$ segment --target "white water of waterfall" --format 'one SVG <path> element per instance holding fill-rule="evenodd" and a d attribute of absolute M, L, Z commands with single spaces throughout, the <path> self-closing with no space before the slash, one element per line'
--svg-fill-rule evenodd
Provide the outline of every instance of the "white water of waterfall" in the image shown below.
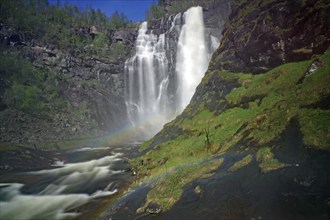
<path fill-rule="evenodd" d="M 126 84 L 126 104 L 127 104 L 129 120 L 133 123 L 134 127 L 140 131 L 144 137 L 150 137 L 160 130 L 165 123 L 171 119 L 171 115 L 168 108 L 169 102 L 167 95 L 168 75 L 168 63 L 165 52 L 165 34 L 160 34 L 157 40 L 157 36 L 151 33 L 147 35 L 147 22 L 143 22 L 139 30 L 139 31 L 136 43 L 136 55 L 125 62 Z"/>
<path fill-rule="evenodd" d="M 178 88 L 179 104 L 178 111 L 180 114 L 189 103 L 194 93 L 196 88 L 201 81 L 207 69 L 210 58 L 205 38 L 203 16 L 202 7 L 193 7 L 184 13 L 184 23 L 179 37 L 177 53 L 176 73 L 178 77 Z"/>
<path fill-rule="evenodd" d="M 167 33 L 160 34 L 158 37 L 151 32 L 148 35 L 147 22 L 142 23 L 139 30 L 136 45 L 136 54 L 125 62 L 125 67 L 126 102 L 129 119 L 132 125 L 142 138 L 149 138 L 161 130 L 162 126 L 182 112 L 189 103 L 197 87 L 205 73 L 210 59 L 210 54 L 208 49 L 204 31 L 203 13 L 201 7 L 192 7 L 183 14 L 184 25 L 181 26 L 182 15 L 178 14 L 172 22 L 172 26 Z M 169 65 L 168 58 L 173 64 L 171 55 L 167 58 L 167 52 L 169 44 L 169 36 L 172 31 L 176 31 L 179 35 L 177 46 L 175 70 L 175 76 L 170 77 Z M 177 87 L 173 91 L 169 91 L 169 80 L 178 80 L 173 84 Z"/>

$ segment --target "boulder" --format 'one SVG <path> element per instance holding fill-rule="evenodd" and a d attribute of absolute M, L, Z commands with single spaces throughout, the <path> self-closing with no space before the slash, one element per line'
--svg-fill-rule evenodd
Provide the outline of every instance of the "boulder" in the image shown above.
<path fill-rule="evenodd" d="M 159 204 L 155 202 L 150 202 L 152 203 L 149 203 L 146 209 L 146 212 L 150 214 L 158 214 L 162 212 L 162 208 Z"/>

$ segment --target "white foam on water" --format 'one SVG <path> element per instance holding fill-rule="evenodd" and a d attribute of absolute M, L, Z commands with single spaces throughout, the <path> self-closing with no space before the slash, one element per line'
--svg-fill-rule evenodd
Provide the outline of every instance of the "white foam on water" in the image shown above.
<path fill-rule="evenodd" d="M 115 153 L 114 155 L 108 156 L 98 159 L 96 159 L 84 162 L 72 163 L 64 164 L 64 166 L 59 168 L 44 170 L 39 171 L 31 172 L 31 174 L 70 174 L 74 172 L 86 172 L 96 170 L 100 167 L 105 166 L 110 166 L 113 162 L 121 160 L 119 157 L 123 155 L 120 153 Z"/>
<path fill-rule="evenodd" d="M 27 220 L 28 219 L 64 219 L 68 217 L 73 217 L 79 215 L 79 213 L 71 212 L 67 210 L 75 208 L 84 204 L 88 202 L 89 200 L 115 194 L 117 191 L 116 189 L 112 191 L 105 191 L 99 190 L 91 195 L 85 194 L 76 194 L 54 195 L 24 195 L 20 193 L 19 189 L 25 185 L 14 183 L 1 190 L 2 191 L 7 191 L 7 193 L 1 192 L 1 196 L 8 195 L 2 198 L 8 199 L 8 201 L 0 201 L 0 218 L 3 219 Z"/>
<path fill-rule="evenodd" d="M 61 167 L 53 169 L 37 171 L 28 173 L 28 175 L 42 175 L 51 177 L 52 181 L 37 193 L 29 195 L 22 194 L 21 190 L 24 184 L 18 183 L 0 183 L 0 219 L 13 219 L 17 220 L 40 219 L 63 219 L 79 215 L 80 213 L 70 212 L 72 209 L 82 205 L 93 199 L 112 195 L 116 193 L 117 189 L 110 190 L 112 185 L 110 182 L 103 190 L 99 189 L 89 195 L 86 193 L 73 193 L 78 190 L 84 191 L 83 189 L 88 190 L 90 186 L 106 180 L 112 175 L 124 172 L 123 170 L 110 170 L 113 162 L 121 160 L 122 153 L 117 153 L 113 155 L 85 162 L 73 163 L 65 164 Z"/>
<path fill-rule="evenodd" d="M 83 147 L 85 148 L 81 148 L 70 151 L 70 152 L 74 152 L 89 151 L 93 151 L 102 150 L 106 150 L 110 148 L 108 147 Z"/>

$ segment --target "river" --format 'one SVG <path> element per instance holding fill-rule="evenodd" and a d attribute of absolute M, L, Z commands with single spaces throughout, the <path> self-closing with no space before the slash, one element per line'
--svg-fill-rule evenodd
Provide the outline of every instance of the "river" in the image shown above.
<path fill-rule="evenodd" d="M 17 220 L 22 219 L 69 219 L 79 217 L 81 213 L 86 214 L 91 211 L 88 207 L 93 207 L 94 210 L 100 208 L 96 205 L 100 200 L 108 199 L 118 193 L 131 179 L 131 174 L 127 158 L 130 158 L 138 154 L 137 148 L 138 144 L 134 143 L 123 146 L 99 147 L 92 148 L 88 147 L 73 150 L 61 151 L 57 152 L 53 157 L 62 158 L 55 161 L 50 168 L 30 171 L 18 172 L 14 170 L 2 173 L 0 177 L 0 215 L 1 219 L 13 219 Z M 93 203 L 94 205 L 88 206 L 89 203 Z M 83 208 L 78 208 L 84 205 Z"/>

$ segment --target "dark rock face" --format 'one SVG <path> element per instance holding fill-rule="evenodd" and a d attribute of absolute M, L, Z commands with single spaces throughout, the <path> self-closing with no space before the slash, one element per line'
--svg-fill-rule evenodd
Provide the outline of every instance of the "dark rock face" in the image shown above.
<path fill-rule="evenodd" d="M 125 43 L 123 44 L 130 45 L 132 48 L 135 44 L 135 42 L 137 35 L 137 31 L 130 32 L 122 30 L 117 30 L 119 31 L 113 31 L 111 37 L 111 39 L 117 42 L 119 41 Z"/>
<path fill-rule="evenodd" d="M 273 1 L 249 1 L 239 4 L 233 1 L 232 12 L 230 16 L 230 20 L 224 33 L 224 37 L 219 48 L 214 55 L 215 58 L 211 66 L 212 69 L 226 69 L 237 72 L 241 71 L 245 72 L 260 73 L 284 63 L 303 60 L 311 58 L 313 54 L 320 54 L 327 50 L 330 44 L 330 22 L 329 18 L 330 10 L 330 5 L 328 1 L 300 1 L 296 0 L 292 1 L 287 1 L 275 0 Z"/>
<path fill-rule="evenodd" d="M 76 115 L 66 111 L 54 113 L 51 118 L 42 118 L 34 117 L 28 114 L 18 110 L 10 108 L 6 108 L 0 112 L 1 126 L 0 138 L 1 142 L 10 143 L 34 143 L 46 140 L 59 140 L 71 138 L 76 136 L 82 133 L 84 134 L 95 135 L 99 134 L 100 130 L 86 118 L 82 118 L 78 115 Z"/>
<path fill-rule="evenodd" d="M 10 151 L 2 152 L 0 154 L 1 159 L 0 162 L 0 174 L 13 170 L 22 171 L 49 168 L 55 162 L 54 158 L 54 154 L 51 152 L 42 151 L 37 149 L 27 148 L 23 147 L 25 148 L 22 148 Z"/>
<path fill-rule="evenodd" d="M 211 111 L 219 115 L 223 111 L 228 107 L 229 107 L 228 103 L 224 102 L 219 102 L 216 100 L 225 100 L 225 96 L 230 93 L 232 89 L 241 85 L 235 80 L 228 80 L 221 78 L 217 72 L 209 73 L 209 79 L 204 81 L 204 83 L 200 84 L 197 88 L 195 93 L 189 106 L 189 109 L 198 109 L 199 104 L 205 103 L 205 107 Z"/>
<path fill-rule="evenodd" d="M 1 118 L 9 116 L 20 115 L 21 124 L 17 122 L 14 127 L 9 125 L 16 122 L 3 118 L 3 123 L 0 139 L 3 142 L 14 142 L 39 141 L 45 139 L 57 139 L 70 138 L 78 133 L 85 134 L 85 133 L 98 134 L 115 131 L 127 120 L 124 93 L 124 63 L 127 57 L 118 57 L 95 54 L 88 52 L 83 49 L 70 51 L 61 50 L 52 45 L 45 45 L 34 38 L 31 33 L 17 31 L 14 26 L 0 24 L 0 42 L 5 54 L 21 55 L 32 63 L 35 68 L 54 72 L 56 75 L 56 84 L 59 89 L 61 94 L 70 103 L 69 112 L 62 110 L 58 117 L 53 116 L 50 120 L 55 122 L 48 123 L 13 109 L 6 109 L 6 106 L 2 106 Z M 134 50 L 134 44 L 137 34 L 137 29 L 108 31 L 107 37 L 109 46 L 113 43 L 117 43 L 124 44 L 129 50 L 128 55 Z M 86 39 L 91 39 L 97 35 L 100 31 L 95 27 L 89 28 L 81 28 L 75 31 Z M 76 113 L 70 112 L 73 108 L 78 109 Z M 92 125 L 92 121 L 97 122 Z M 45 131 L 40 133 L 41 130 Z"/>
<path fill-rule="evenodd" d="M 28 42 L 32 40 L 32 34 L 30 33 L 25 33 L 20 31 L 16 31 L 14 28 L 14 27 L 0 23 L 0 43 L 6 45 L 13 45 L 11 46 L 18 45 L 26 45 L 27 43 Z"/>

